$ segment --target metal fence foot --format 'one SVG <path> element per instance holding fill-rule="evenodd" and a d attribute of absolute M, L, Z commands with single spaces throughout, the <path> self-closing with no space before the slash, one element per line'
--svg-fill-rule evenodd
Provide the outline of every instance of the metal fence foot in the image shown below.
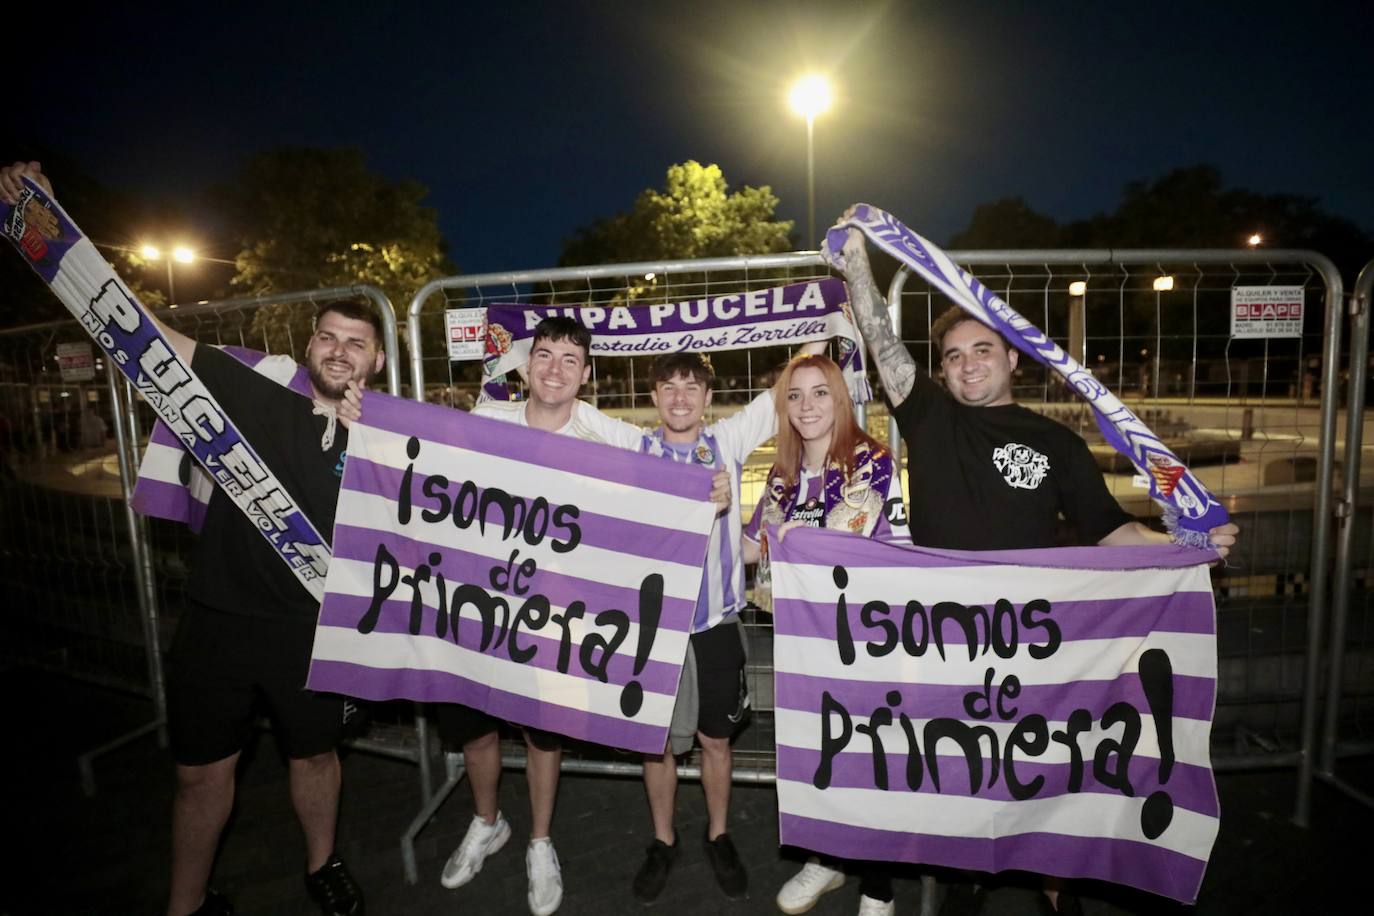
<path fill-rule="evenodd" d="M 447 778 L 423 806 L 408 826 L 401 839 L 402 862 L 405 879 L 408 884 L 414 885 L 418 883 L 418 870 L 414 846 L 415 838 L 429 823 L 465 774 L 465 768 L 455 764 L 455 758 L 459 755 L 446 755 Z"/>

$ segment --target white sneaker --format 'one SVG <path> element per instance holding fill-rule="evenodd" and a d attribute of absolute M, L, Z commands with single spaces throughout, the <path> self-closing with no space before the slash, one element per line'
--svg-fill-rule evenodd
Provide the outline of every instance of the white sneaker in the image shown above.
<path fill-rule="evenodd" d="M 803 869 L 785 883 L 778 893 L 775 902 L 779 909 L 790 916 L 807 912 L 814 906 L 822 894 L 837 889 L 843 885 L 845 877 L 843 872 L 820 864 L 819 860 L 813 857 L 804 865 Z"/>
<path fill-rule="evenodd" d="M 531 841 L 527 851 L 526 864 L 529 887 L 527 898 L 530 911 L 535 916 L 550 916 L 560 907 L 563 891 L 563 887 L 559 862 L 551 840 L 546 838 Z"/>
<path fill-rule="evenodd" d="M 511 831 L 508 823 L 499 811 L 495 822 L 489 826 L 480 816 L 475 815 L 462 841 L 446 862 L 441 877 L 441 886 L 451 889 L 459 887 L 471 881 L 482 869 L 485 858 L 501 849 L 510 837 Z"/>
<path fill-rule="evenodd" d="M 895 901 L 880 901 L 865 895 L 861 895 L 858 916 L 895 916 Z"/>

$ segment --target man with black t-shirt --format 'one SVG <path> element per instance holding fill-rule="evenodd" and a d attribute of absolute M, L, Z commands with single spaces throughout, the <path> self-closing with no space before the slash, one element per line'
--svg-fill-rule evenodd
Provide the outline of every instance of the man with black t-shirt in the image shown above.
<path fill-rule="evenodd" d="M 1059 516 L 1074 528 L 1074 543 L 1119 546 L 1168 543 L 1169 535 L 1152 530 L 1125 513 L 1112 497 L 1084 440 L 1065 427 L 1014 403 L 1011 379 L 1020 355 L 997 333 L 955 305 L 932 323 L 931 338 L 939 357 L 943 388 L 920 368 L 890 327 L 888 307 L 875 286 L 862 232 L 850 227 L 843 251 L 843 266 L 855 318 L 871 352 L 906 449 L 910 495 L 909 524 L 913 543 L 929 547 L 969 550 L 1028 549 L 1060 546 Z M 800 885 L 792 896 L 817 896 L 839 885 L 837 871 L 811 862 L 792 880 Z M 1223 558 L 1235 542 L 1238 527 L 1229 522 L 1208 532 L 1212 543 Z M 867 913 L 893 913 L 891 886 L 863 891 L 873 901 Z M 1078 901 L 1058 893 L 1059 882 L 1046 878 L 1045 893 L 1051 909 L 1076 907 Z"/>
<path fill-rule="evenodd" d="M 342 697 L 304 690 L 319 605 L 254 526 L 221 489 L 215 488 L 193 556 L 186 609 L 173 642 L 168 673 L 168 725 L 178 781 L 173 807 L 169 916 L 233 914 L 227 898 L 207 888 L 216 849 L 234 802 L 236 765 L 251 728 L 253 700 L 260 693 L 267 698 L 287 758 L 291 799 L 306 840 L 306 887 L 325 916 L 363 916 L 363 897 L 334 847 L 341 774 L 336 748 L 353 705 Z M 335 302 L 321 307 L 305 354 L 314 403 L 212 346 L 205 346 L 152 318 L 175 351 L 192 369 L 317 530 L 327 537 L 332 530 L 348 435 L 334 415 L 349 382 L 365 382 L 382 368 L 381 321 L 371 310 L 352 302 Z M 37 162 L 0 168 L 0 196 L 13 205 L 22 190 L 21 177 L 28 177 L 53 193 Z"/>

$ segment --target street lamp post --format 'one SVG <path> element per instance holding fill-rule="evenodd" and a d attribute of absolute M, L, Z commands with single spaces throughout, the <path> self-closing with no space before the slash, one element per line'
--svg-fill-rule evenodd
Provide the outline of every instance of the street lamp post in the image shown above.
<path fill-rule="evenodd" d="M 816 241 L 815 229 L 814 156 L 814 118 L 828 109 L 831 102 L 831 89 L 824 77 L 817 75 L 808 75 L 797 82 L 791 90 L 789 98 L 793 110 L 806 118 L 807 139 L 808 240 Z"/>
<path fill-rule="evenodd" d="M 183 245 L 174 246 L 169 256 L 164 257 L 162 250 L 155 245 L 145 244 L 140 248 L 140 252 L 148 261 L 165 260 L 169 293 L 169 307 L 176 308 L 176 303 L 173 268 L 172 261 L 188 264 L 195 260 L 195 254 L 191 249 Z"/>

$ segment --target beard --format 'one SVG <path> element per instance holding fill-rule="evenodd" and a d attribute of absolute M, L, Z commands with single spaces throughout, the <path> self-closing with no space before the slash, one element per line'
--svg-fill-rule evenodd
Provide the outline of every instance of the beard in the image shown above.
<path fill-rule="evenodd" d="M 367 374 L 354 372 L 350 377 L 338 382 L 331 381 L 324 376 L 325 362 L 323 361 L 309 363 L 307 367 L 309 379 L 317 393 L 328 400 L 338 400 L 342 398 L 350 381 L 362 381 L 367 378 Z"/>

